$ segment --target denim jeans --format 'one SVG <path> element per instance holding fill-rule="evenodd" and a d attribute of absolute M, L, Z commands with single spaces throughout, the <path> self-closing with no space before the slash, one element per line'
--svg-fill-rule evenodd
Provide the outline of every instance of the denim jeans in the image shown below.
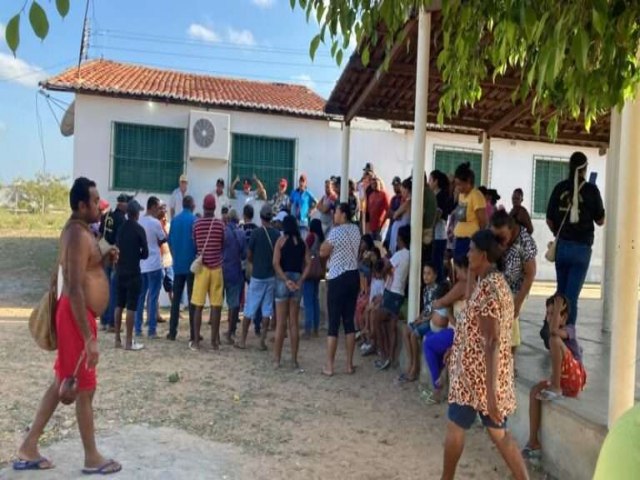
<path fill-rule="evenodd" d="M 109 302 L 106 310 L 101 317 L 101 325 L 106 326 L 114 326 L 115 313 L 117 288 L 116 287 L 116 274 L 114 266 L 109 266 L 105 268 L 105 273 L 109 282 Z"/>
<path fill-rule="evenodd" d="M 576 324 L 578 304 L 578 299 L 584 283 L 590 262 L 592 250 L 590 245 L 583 244 L 576 242 L 560 239 L 557 246 L 556 259 L 557 288 L 558 292 L 565 295 L 569 299 L 570 308 L 569 317 L 566 323 L 574 325 Z"/>
<path fill-rule="evenodd" d="M 304 326 L 305 333 L 310 334 L 312 330 L 316 332 L 319 328 L 320 318 L 319 289 L 319 280 L 306 280 L 303 285 L 303 302 L 305 319 Z"/>
<path fill-rule="evenodd" d="M 195 306 L 190 302 L 192 294 L 194 281 L 194 273 L 189 273 L 187 274 L 175 274 L 173 281 L 173 297 L 171 305 L 171 310 L 169 328 L 169 333 L 171 337 L 175 338 L 177 335 L 179 321 L 180 305 L 184 290 L 186 285 L 189 310 L 190 340 L 193 341 L 193 327 Z"/>
<path fill-rule="evenodd" d="M 163 270 L 159 269 L 151 272 L 142 273 L 142 287 L 135 318 L 135 332 L 139 337 L 142 333 L 142 324 L 145 299 L 147 300 L 147 308 L 148 336 L 156 335 L 158 301 L 163 279 Z"/>

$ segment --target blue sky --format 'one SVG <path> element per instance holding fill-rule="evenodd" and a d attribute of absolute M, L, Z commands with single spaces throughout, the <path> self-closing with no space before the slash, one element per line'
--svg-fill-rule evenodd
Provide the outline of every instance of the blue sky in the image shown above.
<path fill-rule="evenodd" d="M 298 9 L 292 12 L 288 0 L 158 0 L 145 2 L 130 0 L 91 0 L 89 15 L 92 34 L 90 40 L 89 58 L 104 58 L 217 75 L 306 84 L 326 99 L 341 71 L 330 57 L 328 48 L 321 45 L 313 63 L 308 54 L 309 41 L 319 31 L 316 22 L 307 25 L 304 13 Z M 50 32 L 44 43 L 36 38 L 24 16 L 21 25 L 21 43 L 15 60 L 4 42 L 4 25 L 22 6 L 25 0 L 1 0 L 0 5 L 0 182 L 5 184 L 18 177 L 31 177 L 46 165 L 47 172 L 70 176 L 73 162 L 73 138 L 64 138 L 45 98 L 38 94 L 37 81 L 77 63 L 84 12 L 84 2 L 73 0 L 69 15 L 62 21 L 54 10 L 54 2 L 40 1 L 50 15 Z M 52 92 L 55 99 L 70 103 L 72 95 Z M 53 104 L 52 108 L 59 119 L 64 113 Z M 38 117 L 42 126 L 40 133 Z"/>

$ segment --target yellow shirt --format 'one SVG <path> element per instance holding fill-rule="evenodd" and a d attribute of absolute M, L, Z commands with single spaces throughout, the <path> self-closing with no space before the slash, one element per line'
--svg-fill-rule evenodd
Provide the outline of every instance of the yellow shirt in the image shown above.
<path fill-rule="evenodd" d="M 457 223 L 454 230 L 454 236 L 462 238 L 468 238 L 474 235 L 480 228 L 476 214 L 476 210 L 486 208 L 486 200 L 478 189 L 474 188 L 467 194 L 459 194 L 458 200 L 458 204 L 454 212 Z"/>

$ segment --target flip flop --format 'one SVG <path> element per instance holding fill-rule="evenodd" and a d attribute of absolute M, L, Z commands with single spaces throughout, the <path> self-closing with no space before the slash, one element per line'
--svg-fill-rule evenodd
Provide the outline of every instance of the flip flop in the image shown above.
<path fill-rule="evenodd" d="M 534 449 L 527 445 L 522 451 L 522 455 L 525 459 L 532 460 L 536 460 L 541 459 L 542 455 L 542 451 L 540 448 L 536 449 Z"/>
<path fill-rule="evenodd" d="M 53 464 L 45 457 L 41 457 L 36 460 L 27 460 L 19 459 L 14 461 L 12 465 L 13 469 L 17 471 L 34 470 L 46 470 L 54 468 Z M 46 461 L 49 465 L 43 467 L 42 464 Z"/>
<path fill-rule="evenodd" d="M 535 397 L 539 400 L 552 402 L 560 399 L 564 396 L 560 393 L 558 393 L 548 389 L 544 389 Z"/>
<path fill-rule="evenodd" d="M 327 372 L 324 368 L 322 369 L 321 370 L 321 374 L 324 376 L 328 377 L 332 377 L 333 375 L 333 373 Z"/>
<path fill-rule="evenodd" d="M 91 468 L 83 468 L 82 473 L 86 475 L 107 475 L 116 473 L 122 470 L 122 466 L 112 458 L 99 467 Z M 116 468 L 110 471 L 109 467 L 113 467 Z"/>

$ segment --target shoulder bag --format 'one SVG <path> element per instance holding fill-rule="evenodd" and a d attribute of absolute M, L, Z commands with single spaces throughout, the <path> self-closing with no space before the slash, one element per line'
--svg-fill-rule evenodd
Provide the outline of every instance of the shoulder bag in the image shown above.
<path fill-rule="evenodd" d="M 567 210 L 564 216 L 559 229 L 558 230 L 553 241 L 549 242 L 545 256 L 546 260 L 552 263 L 555 263 L 556 257 L 557 245 L 560 234 L 563 228 L 570 213 L 572 206 L 572 202 L 570 202 Z M 581 189 L 584 183 L 580 185 L 579 190 Z"/>
<path fill-rule="evenodd" d="M 203 261 L 203 255 L 206 250 L 209 241 L 212 227 L 216 219 L 212 218 L 204 245 L 202 250 L 200 254 L 196 256 L 190 267 L 190 271 L 194 274 L 197 274 L 201 272 L 204 266 Z"/>
<path fill-rule="evenodd" d="M 319 281 L 324 279 L 326 274 L 326 269 L 320 256 L 318 249 L 312 249 L 311 256 L 310 266 L 309 271 L 307 278 L 309 280 Z M 314 244 L 319 241 L 317 237 L 314 240 Z"/>

